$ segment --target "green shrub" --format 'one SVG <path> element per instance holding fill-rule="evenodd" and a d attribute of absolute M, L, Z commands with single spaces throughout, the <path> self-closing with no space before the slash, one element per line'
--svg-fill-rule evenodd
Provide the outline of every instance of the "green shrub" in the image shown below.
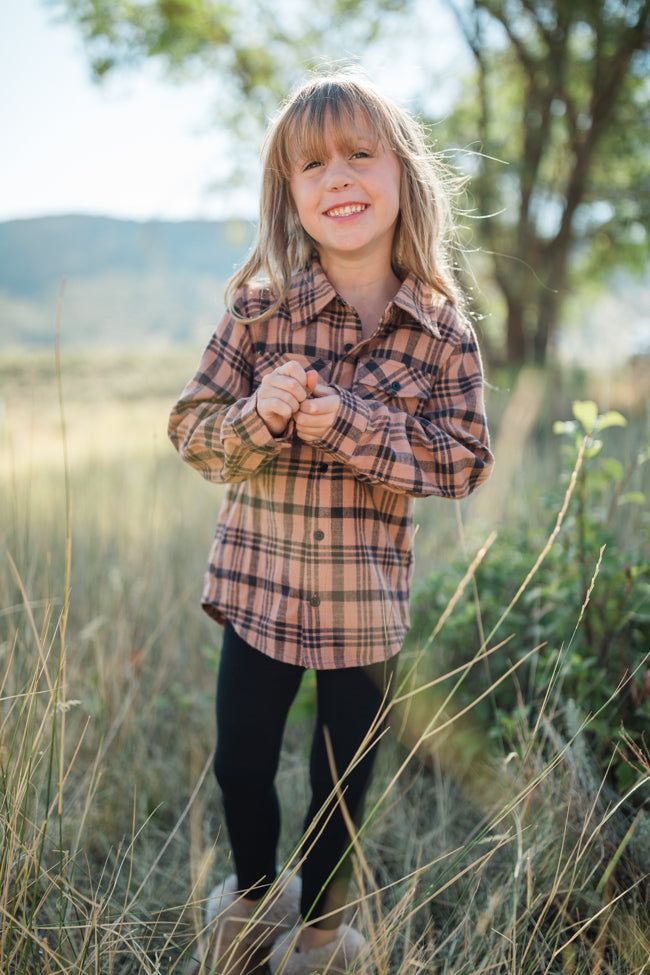
<path fill-rule="evenodd" d="M 638 471 L 650 457 L 650 447 L 625 464 L 604 452 L 601 434 L 609 428 L 625 426 L 625 417 L 612 411 L 599 416 L 594 402 L 575 402 L 573 420 L 554 424 L 554 432 L 565 440 L 562 480 L 544 499 L 547 525 L 546 536 L 526 522 L 509 527 L 498 539 L 476 570 L 473 593 L 468 590 L 446 623 L 430 657 L 440 675 L 478 657 L 456 691 L 458 705 L 466 706 L 517 663 L 517 670 L 475 705 L 475 716 L 490 738 L 501 738 L 509 749 L 514 746 L 521 716 L 531 724 L 543 701 L 552 701 L 569 740 L 589 716 L 588 742 L 611 784 L 621 791 L 632 785 L 636 774 L 629 743 L 639 742 L 650 725 L 650 522 L 642 491 L 635 487 Z M 450 600 L 462 570 L 458 565 L 432 574 L 414 601 L 414 622 L 409 646 L 424 643 Z M 531 581 L 518 598 L 519 590 L 552 528 L 569 482 L 573 481 L 569 504 L 557 535 Z M 488 655 L 481 653 L 485 633 L 489 647 L 506 640 L 503 647 Z"/>

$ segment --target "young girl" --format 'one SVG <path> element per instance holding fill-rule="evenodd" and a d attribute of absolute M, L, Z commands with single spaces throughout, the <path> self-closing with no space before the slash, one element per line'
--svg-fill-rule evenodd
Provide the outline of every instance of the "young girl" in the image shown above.
<path fill-rule="evenodd" d="M 365 940 L 341 920 L 350 868 L 350 834 L 342 804 L 357 825 L 380 733 L 377 718 L 391 691 L 397 656 L 409 623 L 414 498 L 433 495 L 460 499 L 488 477 L 492 463 L 484 414 L 481 363 L 473 331 L 459 311 L 460 298 L 450 265 L 450 209 L 443 181 L 416 121 L 361 79 L 345 74 L 311 80 L 292 97 L 270 127 L 263 154 L 263 177 L 258 237 L 248 260 L 228 285 L 227 310 L 170 418 L 169 434 L 183 459 L 211 481 L 230 484 L 220 515 L 203 592 L 203 609 L 225 627 L 218 680 L 216 769 L 236 871 L 212 905 L 209 945 L 193 970 L 245 973 L 271 952 L 270 970 L 290 974 L 345 971 Z M 294 877 L 277 877 L 276 850 L 281 819 L 274 784 L 285 721 L 305 670 L 316 670 L 317 714 L 310 759 L 311 801 L 305 822 L 301 889 Z M 298 926 L 290 938 L 278 936 L 294 923 Z M 338 785 L 342 798 L 331 806 L 331 795 Z"/>

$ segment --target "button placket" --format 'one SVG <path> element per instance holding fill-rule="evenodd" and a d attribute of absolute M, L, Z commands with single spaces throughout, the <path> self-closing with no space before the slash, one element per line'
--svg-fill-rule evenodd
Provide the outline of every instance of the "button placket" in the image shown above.
<path fill-rule="evenodd" d="M 318 546 L 326 537 L 325 531 L 317 526 L 321 519 L 319 513 L 321 509 L 320 486 L 320 479 L 313 477 L 309 483 L 306 501 L 305 541 L 307 546 L 308 554 L 304 562 L 305 571 L 304 584 L 304 593 L 305 605 L 317 610 L 321 603 L 321 598 L 317 590 L 319 583 L 319 573 L 318 569 L 320 554 Z M 318 470 L 325 461 L 315 457 L 315 462 Z"/>
<path fill-rule="evenodd" d="M 313 539 L 317 542 L 323 541 L 325 537 L 325 533 L 322 529 L 317 529 L 313 531 Z M 320 604 L 320 597 L 317 593 L 313 593 L 310 598 L 309 602 L 312 607 L 317 608 Z"/>

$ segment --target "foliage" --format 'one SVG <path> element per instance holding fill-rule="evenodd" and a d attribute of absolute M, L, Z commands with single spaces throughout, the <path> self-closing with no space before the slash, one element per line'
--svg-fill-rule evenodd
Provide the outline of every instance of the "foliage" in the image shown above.
<path fill-rule="evenodd" d="M 650 241 L 647 230 L 650 207 L 650 159 L 646 136 L 650 107 L 648 79 L 648 50 L 650 43 L 650 3 L 576 3 L 571 0 L 473 0 L 467 4 L 450 0 L 476 64 L 476 75 L 448 122 L 450 137 L 475 146 L 479 152 L 473 159 L 473 192 L 476 216 L 492 215 L 476 223 L 475 240 L 485 257 L 503 304 L 507 362 L 544 361 L 554 338 L 565 294 L 589 277 L 602 281 L 612 267 L 623 265 L 638 271 L 647 265 Z"/>
<path fill-rule="evenodd" d="M 150 57 L 161 63 L 176 81 L 208 74 L 218 79 L 218 113 L 244 142 L 252 128 L 259 135 L 258 127 L 307 68 L 319 61 L 327 52 L 331 57 L 369 43 L 375 34 L 382 14 L 394 8 L 396 0 L 322 0 L 317 9 L 306 3 L 269 3 L 264 0 L 237 0 L 228 3 L 217 0 L 123 0 L 119 4 L 106 0 L 51 0 L 79 27 L 86 44 L 94 77 L 99 81 L 118 67 L 136 67 Z"/>
<path fill-rule="evenodd" d="M 625 465 L 616 457 L 603 454 L 602 432 L 627 422 L 614 410 L 599 416 L 595 403 L 577 401 L 573 420 L 555 424 L 555 433 L 570 440 L 565 446 L 564 487 L 572 476 L 577 480 L 561 532 L 520 600 L 513 605 L 505 623 L 502 619 L 503 606 L 512 602 L 541 545 L 539 530 L 526 523 L 511 526 L 482 562 L 475 575 L 476 599 L 466 597 L 446 624 L 436 664 L 442 671 L 462 665 L 473 647 L 483 644 L 483 633 L 507 642 L 496 652 L 481 657 L 462 685 L 461 696 L 467 705 L 515 665 L 514 678 L 503 682 L 477 705 L 474 713 L 489 735 L 515 745 L 522 716 L 533 725 L 544 700 L 553 698 L 563 715 L 563 730 L 570 740 L 587 721 L 590 726 L 587 737 L 602 772 L 617 791 L 631 786 L 636 776 L 630 746 L 641 745 L 650 723 L 650 521 L 642 490 L 628 487 L 650 456 L 650 447 Z M 453 582 L 447 569 L 430 576 L 418 599 L 413 639 L 425 639 L 452 594 Z M 552 489 L 545 495 L 550 517 L 557 510 L 560 501 Z"/>

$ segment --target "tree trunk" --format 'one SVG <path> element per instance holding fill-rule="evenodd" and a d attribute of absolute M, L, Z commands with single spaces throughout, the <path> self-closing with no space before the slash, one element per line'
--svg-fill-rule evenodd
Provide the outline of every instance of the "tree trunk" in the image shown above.
<path fill-rule="evenodd" d="M 527 360 L 527 346 L 525 330 L 525 302 L 519 295 L 515 296 L 509 295 L 507 299 L 507 321 L 506 325 L 507 333 L 507 360 L 509 364 L 519 366 L 524 364 Z"/>

